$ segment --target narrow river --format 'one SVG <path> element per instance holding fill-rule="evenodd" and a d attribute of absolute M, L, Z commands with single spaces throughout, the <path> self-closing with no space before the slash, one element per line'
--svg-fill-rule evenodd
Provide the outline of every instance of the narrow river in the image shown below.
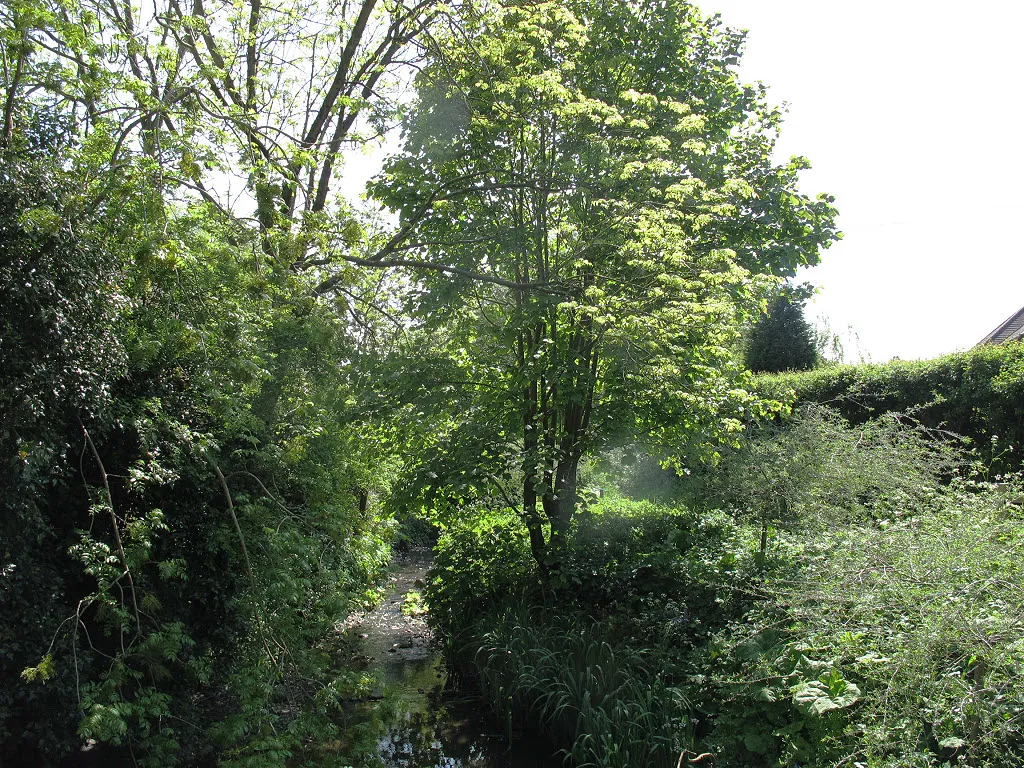
<path fill-rule="evenodd" d="M 391 768 L 555 768 L 562 765 L 562 759 L 551 756 L 551 746 L 525 733 L 508 746 L 500 726 L 488 719 L 482 701 L 475 691 L 462 691 L 449 684 L 447 670 L 424 617 L 406 615 L 401 608 L 409 592 L 420 592 L 432 556 L 428 550 L 415 550 L 397 561 L 391 586 L 382 604 L 369 613 L 352 616 L 341 629 L 357 642 L 357 662 L 375 675 L 379 689 L 369 701 L 358 704 L 354 719 L 375 729 L 379 753 L 373 767 Z"/>

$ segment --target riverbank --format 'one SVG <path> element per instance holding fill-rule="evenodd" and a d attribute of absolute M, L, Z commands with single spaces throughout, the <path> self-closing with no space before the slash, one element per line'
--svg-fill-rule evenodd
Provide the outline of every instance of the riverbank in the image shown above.
<path fill-rule="evenodd" d="M 563 762 L 551 756 L 547 745 L 522 739 L 508 746 L 501 728 L 489 718 L 483 701 L 477 691 L 460 689 L 451 682 L 440 649 L 427 622 L 425 612 L 403 610 L 403 605 L 419 606 L 418 600 L 410 595 L 420 594 L 433 559 L 431 550 L 416 549 L 395 559 L 386 596 L 374 610 L 353 614 L 336 628 L 351 651 L 350 663 L 372 675 L 377 680 L 371 695 L 353 705 L 350 727 L 376 729 L 377 753 L 364 768 L 554 768 Z"/>

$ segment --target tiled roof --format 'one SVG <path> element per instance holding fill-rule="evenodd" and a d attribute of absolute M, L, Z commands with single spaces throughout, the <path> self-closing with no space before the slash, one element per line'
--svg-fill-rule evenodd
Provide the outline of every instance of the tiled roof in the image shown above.
<path fill-rule="evenodd" d="M 1024 338 L 1024 307 L 1012 315 L 984 338 L 979 343 L 979 345 L 989 343 L 996 344 L 1018 339 Z"/>

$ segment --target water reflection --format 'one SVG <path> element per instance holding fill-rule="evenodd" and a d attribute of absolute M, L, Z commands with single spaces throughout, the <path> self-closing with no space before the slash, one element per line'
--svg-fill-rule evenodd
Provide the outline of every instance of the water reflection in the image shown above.
<path fill-rule="evenodd" d="M 389 593 L 377 608 L 366 614 L 350 616 L 342 630 L 354 645 L 351 658 L 358 660 L 357 666 L 373 674 L 379 685 L 373 696 L 353 707 L 344 726 L 346 737 L 338 746 L 355 768 L 561 768 L 562 760 L 551 757 L 552 747 L 528 734 L 520 734 L 509 748 L 501 728 L 488 719 L 485 707 L 478 696 L 449 684 L 447 670 L 424 617 L 407 615 L 402 610 L 404 596 L 421 588 L 431 559 L 430 551 L 415 551 L 396 565 Z M 321 754 L 331 751 L 321 744 Z"/>
<path fill-rule="evenodd" d="M 550 757 L 551 747 L 522 733 L 510 748 L 499 728 L 487 718 L 478 697 L 445 687 L 443 666 L 438 658 L 419 661 L 398 662 L 380 670 L 390 682 L 388 689 L 394 705 L 391 721 L 383 723 L 386 732 L 379 742 L 379 757 L 384 768 L 554 768 L 562 762 Z"/>

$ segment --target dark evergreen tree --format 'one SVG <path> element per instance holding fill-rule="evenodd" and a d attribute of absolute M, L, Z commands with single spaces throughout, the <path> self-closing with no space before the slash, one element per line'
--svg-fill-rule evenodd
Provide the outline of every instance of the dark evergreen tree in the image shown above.
<path fill-rule="evenodd" d="M 750 370 L 756 372 L 776 372 L 790 370 L 805 370 L 814 367 L 818 359 L 814 332 L 804 316 L 803 299 L 788 292 L 782 292 L 771 301 L 767 312 L 753 328 L 746 348 L 745 363 Z"/>

